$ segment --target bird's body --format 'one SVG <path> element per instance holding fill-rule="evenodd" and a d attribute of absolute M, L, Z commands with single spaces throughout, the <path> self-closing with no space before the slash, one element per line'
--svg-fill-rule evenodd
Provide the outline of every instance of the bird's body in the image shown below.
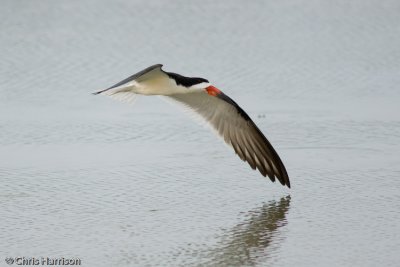
<path fill-rule="evenodd" d="M 253 169 L 258 169 L 263 176 L 267 176 L 273 181 L 277 178 L 281 184 L 290 187 L 289 177 L 283 164 L 275 150 L 244 110 L 239 107 L 234 101 L 218 89 L 210 84 L 208 80 L 201 78 L 195 78 L 187 77 L 174 73 L 166 72 L 161 69 L 162 65 L 158 64 L 149 67 L 106 89 L 93 94 L 103 94 L 124 101 L 130 102 L 134 100 L 137 95 L 159 95 L 164 96 L 181 104 L 186 107 L 208 123 L 225 142 L 234 148 L 236 153 L 242 160 L 247 161 Z"/>

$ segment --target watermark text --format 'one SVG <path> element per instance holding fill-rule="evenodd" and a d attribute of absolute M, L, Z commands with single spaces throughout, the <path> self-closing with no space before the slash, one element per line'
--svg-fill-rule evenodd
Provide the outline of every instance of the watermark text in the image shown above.
<path fill-rule="evenodd" d="M 80 258 L 55 257 L 7 257 L 6 256 L 5 261 L 8 265 L 25 266 L 79 266 L 83 263 L 82 262 Z"/>

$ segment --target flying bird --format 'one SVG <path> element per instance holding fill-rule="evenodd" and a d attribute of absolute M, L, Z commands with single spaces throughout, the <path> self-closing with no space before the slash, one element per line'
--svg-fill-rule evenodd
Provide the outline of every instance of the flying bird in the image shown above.
<path fill-rule="evenodd" d="M 93 93 L 96 94 L 106 95 L 122 101 L 131 102 L 139 95 L 160 95 L 179 103 L 195 113 L 214 129 L 219 136 L 229 145 L 232 146 L 235 152 L 242 160 L 247 162 L 254 170 L 257 169 L 264 177 L 268 176 L 273 183 L 277 179 L 283 185 L 290 187 L 290 181 L 285 167 L 277 153 L 270 143 L 245 111 L 234 101 L 220 90 L 209 83 L 207 79 L 195 77 L 186 77 L 176 73 L 168 72 L 162 70 L 162 64 L 156 64 L 141 71 L 104 90 Z"/>

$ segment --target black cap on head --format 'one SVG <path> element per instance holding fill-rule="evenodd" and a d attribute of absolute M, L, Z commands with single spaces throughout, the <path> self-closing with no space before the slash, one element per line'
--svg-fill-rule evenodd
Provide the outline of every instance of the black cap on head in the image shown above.
<path fill-rule="evenodd" d="M 195 77 L 186 77 L 179 74 L 168 72 L 164 72 L 172 79 L 174 79 L 177 85 L 181 85 L 187 87 L 202 83 L 209 83 L 209 81 L 203 78 Z"/>

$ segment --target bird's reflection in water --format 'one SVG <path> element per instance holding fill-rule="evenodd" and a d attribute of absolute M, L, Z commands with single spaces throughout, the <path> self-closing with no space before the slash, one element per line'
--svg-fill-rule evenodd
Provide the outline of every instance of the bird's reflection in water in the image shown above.
<path fill-rule="evenodd" d="M 216 247 L 203 254 L 204 257 L 201 266 L 255 266 L 262 260 L 267 260 L 269 256 L 273 253 L 279 243 L 284 237 L 279 233 L 279 229 L 287 224 L 286 216 L 289 210 L 290 202 L 290 195 L 278 201 L 273 201 L 266 203 L 262 206 L 248 212 L 244 221 L 231 229 L 221 236 L 221 239 Z"/>

